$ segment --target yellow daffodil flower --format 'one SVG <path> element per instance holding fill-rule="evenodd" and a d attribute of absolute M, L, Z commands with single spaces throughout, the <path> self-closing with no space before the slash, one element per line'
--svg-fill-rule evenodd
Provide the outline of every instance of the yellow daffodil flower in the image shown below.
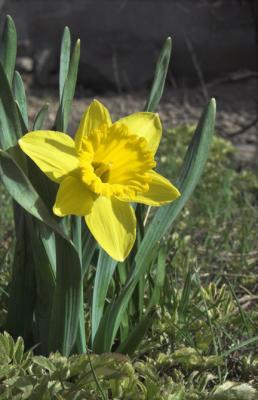
<path fill-rule="evenodd" d="M 159 116 L 149 112 L 141 112 L 133 114 L 112 123 L 108 110 L 98 101 L 94 100 L 83 116 L 74 140 L 65 133 L 44 130 L 29 132 L 18 141 L 21 148 L 51 180 L 60 184 L 53 210 L 57 216 L 73 215 L 84 216 L 87 226 L 97 241 L 112 258 L 121 261 L 127 257 L 134 243 L 136 235 L 136 220 L 134 211 L 130 203 L 136 202 L 154 206 L 158 206 L 169 203 L 180 195 L 179 191 L 166 179 L 153 170 L 156 165 L 154 157 L 160 141 L 162 129 Z"/>

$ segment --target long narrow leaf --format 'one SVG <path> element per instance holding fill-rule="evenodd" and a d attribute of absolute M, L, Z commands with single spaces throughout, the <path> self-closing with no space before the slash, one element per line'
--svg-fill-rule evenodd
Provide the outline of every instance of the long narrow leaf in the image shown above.
<path fill-rule="evenodd" d="M 87 348 L 85 330 L 85 321 L 84 308 L 83 287 L 83 280 L 82 278 L 80 287 L 81 293 L 80 301 L 79 314 L 79 318 L 78 329 L 74 347 L 71 353 L 82 354 L 86 353 Z"/>
<path fill-rule="evenodd" d="M 52 229 L 56 232 L 61 235 L 65 238 L 65 236 L 54 218 L 50 214 L 42 200 L 31 184 L 26 175 L 14 160 L 11 155 L 3 151 L 0 151 L 0 175 L 3 182 L 5 186 L 9 193 L 12 197 L 18 203 L 29 213 L 35 217 L 42 222 L 48 225 Z"/>
<path fill-rule="evenodd" d="M 147 230 L 146 234 L 136 257 L 136 264 L 141 265 L 146 258 L 151 253 L 153 245 L 163 237 L 190 197 L 200 178 L 204 168 L 209 152 L 210 147 L 212 140 L 214 129 L 216 106 L 215 101 L 213 98 L 208 105 L 201 118 L 197 127 L 196 131 L 187 151 L 182 168 L 181 169 L 176 184 L 182 194 L 179 199 L 167 206 L 161 207 L 159 208 Z"/>
<path fill-rule="evenodd" d="M 63 356 L 69 356 L 70 353 L 75 343 L 78 332 L 79 316 L 82 299 L 81 298 L 82 294 L 81 289 L 82 282 L 80 261 L 77 252 L 63 240 L 62 236 L 56 235 L 57 255 L 57 262 L 56 285 L 50 325 L 49 348 L 49 352 L 59 351 Z"/>
<path fill-rule="evenodd" d="M 49 259 L 43 243 L 41 239 L 41 228 L 44 225 L 34 219 L 33 228 L 31 234 L 31 242 L 33 257 L 35 268 L 35 276 L 37 291 L 37 295 L 35 309 L 35 315 L 37 327 L 37 334 L 36 342 L 40 344 L 40 353 L 44 355 L 48 355 L 48 337 L 49 333 L 51 312 L 53 300 L 53 296 L 56 284 L 55 273 Z"/>
<path fill-rule="evenodd" d="M 35 271 L 32 253 L 31 241 L 29 236 L 30 232 L 31 218 L 29 215 L 25 216 L 25 214 L 18 204 L 14 203 L 14 211 L 16 231 L 16 242 L 12 272 L 12 278 L 9 293 L 8 312 L 7 317 L 6 330 L 15 338 L 21 336 L 24 340 L 26 348 L 33 346 L 32 337 L 32 333 L 33 313 L 35 308 L 36 298 L 36 290 Z"/>
<path fill-rule="evenodd" d="M 153 310 L 143 317 L 142 319 L 132 331 L 129 335 L 126 341 L 122 343 L 121 344 L 116 351 L 119 353 L 122 353 L 130 355 L 136 350 L 143 338 L 146 333 L 151 326 L 154 320 L 156 311 L 154 308 Z"/>
<path fill-rule="evenodd" d="M 93 294 L 92 311 L 91 318 L 92 316 L 91 327 L 92 325 L 91 336 L 92 343 L 93 343 L 95 335 L 97 331 L 103 312 L 107 294 L 108 288 L 116 266 L 117 262 L 110 257 L 108 255 L 104 250 L 100 250 L 96 272 L 94 282 Z"/>
<path fill-rule="evenodd" d="M 186 314 L 186 310 L 188 306 L 190 299 L 192 285 L 192 281 L 194 276 L 192 269 L 189 269 L 184 280 L 184 284 L 181 296 L 178 307 L 178 316 L 180 321 L 183 320 L 184 320 Z"/>
<path fill-rule="evenodd" d="M 82 274 L 84 277 L 87 273 L 95 251 L 97 246 L 96 240 L 95 239 L 90 232 L 85 223 L 82 226 Z"/>
<path fill-rule="evenodd" d="M 0 58 L 8 80 L 11 85 L 13 77 L 15 67 L 17 50 L 17 35 L 15 25 L 10 15 L 7 15 L 5 21 L 2 39 L 0 49 Z"/>
<path fill-rule="evenodd" d="M 16 145 L 18 138 L 22 136 L 23 133 L 25 133 L 14 98 L 12 93 L 11 88 L 4 70 L 0 62 L 0 120 L 2 129 L 2 133 L 0 139 L 1 146 L 5 149 Z"/>
<path fill-rule="evenodd" d="M 15 103 L 16 107 L 19 120 L 21 128 L 21 130 L 23 134 L 27 132 L 28 132 L 28 127 L 23 118 L 23 116 L 17 100 L 15 100 Z"/>
<path fill-rule="evenodd" d="M 49 106 L 49 104 L 44 104 L 37 114 L 34 121 L 33 126 L 33 130 L 41 130 L 43 126 L 48 110 Z"/>
<path fill-rule="evenodd" d="M 80 260 L 82 257 L 82 239 L 81 241 L 82 233 L 82 221 L 81 217 L 76 216 L 72 216 L 71 219 L 71 226 L 72 236 L 72 240 L 77 250 Z"/>
<path fill-rule="evenodd" d="M 56 253 L 55 236 L 54 232 L 49 229 L 43 224 L 42 224 L 40 228 L 40 237 L 49 261 L 52 268 L 53 275 L 55 276 L 56 274 Z"/>
<path fill-rule="evenodd" d="M 164 286 L 165 279 L 166 261 L 166 254 L 164 248 L 161 247 L 161 248 L 158 253 L 158 257 L 156 270 L 154 287 L 151 296 L 148 306 L 146 313 L 147 312 L 148 313 L 151 309 L 154 306 L 159 304 L 160 296 L 162 289 Z"/>
<path fill-rule="evenodd" d="M 26 95 L 24 85 L 21 77 L 18 71 L 15 71 L 14 75 L 13 84 L 13 89 L 14 97 L 17 102 L 26 128 L 28 127 L 28 115 L 27 106 Z"/>
<path fill-rule="evenodd" d="M 69 68 L 70 58 L 71 38 L 70 31 L 68 27 L 65 27 L 62 38 L 61 48 L 60 59 L 59 80 L 59 94 L 60 104 L 61 102 L 64 88 Z"/>
<path fill-rule="evenodd" d="M 168 37 L 165 42 L 163 46 L 157 62 L 156 67 L 153 84 L 150 93 L 149 98 L 145 107 L 145 111 L 155 111 L 159 103 L 162 96 L 166 79 L 169 64 L 171 56 L 172 42 L 170 37 Z"/>
<path fill-rule="evenodd" d="M 228 350 L 221 353 L 220 356 L 223 357 L 227 357 L 231 354 L 239 350 L 240 350 L 245 347 L 249 346 L 258 341 L 258 335 L 256 335 L 233 346 Z"/>
<path fill-rule="evenodd" d="M 81 263 L 82 257 L 81 234 L 80 236 L 77 229 L 76 240 L 77 253 L 75 257 L 74 252 L 69 251 L 69 248 L 65 247 L 59 237 L 56 241 L 57 247 L 57 282 L 52 313 L 52 328 L 50 332 L 50 351 L 59 348 L 62 353 L 68 356 L 76 339 L 76 349 L 80 352 L 85 352 L 86 348 L 84 315 L 83 306 L 83 292 L 82 267 Z M 72 102 L 74 96 L 77 77 L 80 52 L 80 41 L 78 40 L 76 44 L 70 62 L 70 33 L 67 27 L 63 36 L 61 48 L 60 69 L 59 92 L 61 100 L 56 119 L 55 126 L 57 130 L 65 132 L 67 129 Z M 78 274 L 77 279 L 71 276 L 73 268 L 74 261 L 77 262 L 79 269 L 74 272 Z M 61 263 L 63 257 L 66 257 L 66 263 L 71 265 L 65 270 Z M 73 292 L 69 290 L 69 286 L 73 280 Z M 56 319 L 55 313 L 61 313 L 61 317 Z M 73 311 L 69 310 L 68 304 L 73 305 Z M 56 331 L 61 338 L 61 340 L 56 337 Z M 74 260 L 74 257 L 79 259 Z M 79 227 L 77 222 L 77 228 Z"/>
<path fill-rule="evenodd" d="M 83 278 L 81 281 L 81 299 L 79 315 L 79 325 L 75 345 L 75 353 L 81 354 L 86 352 L 86 347 L 85 324 L 84 310 L 83 287 Z M 79 256 L 81 262 L 82 260 L 82 222 L 81 217 L 75 216 L 71 216 L 71 223 L 72 239 L 75 246 Z"/>
<path fill-rule="evenodd" d="M 79 314 L 81 299 L 81 266 L 78 254 L 74 246 L 69 239 L 65 235 L 54 218 L 50 214 L 43 202 L 24 173 L 8 153 L 0 151 L 0 174 L 5 186 L 13 198 L 26 210 L 35 217 L 46 225 L 46 229 L 49 228 L 56 233 L 56 246 L 57 252 L 56 275 L 56 286 L 51 320 L 49 346 L 49 351 L 59 351 L 68 356 L 75 342 L 78 329 Z"/>
<path fill-rule="evenodd" d="M 61 103 L 59 108 L 57 114 L 55 125 L 56 130 L 63 132 L 66 132 L 67 129 L 72 102 L 74 96 L 77 77 L 79 60 L 80 56 L 80 40 L 78 39 L 75 46 L 71 59 L 68 72 L 63 90 Z"/>

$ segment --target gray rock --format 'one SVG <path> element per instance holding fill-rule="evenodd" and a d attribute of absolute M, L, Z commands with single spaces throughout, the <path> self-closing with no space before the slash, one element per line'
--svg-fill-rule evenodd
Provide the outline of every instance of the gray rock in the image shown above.
<path fill-rule="evenodd" d="M 32 58 L 28 57 L 17 57 L 16 66 L 19 70 L 19 71 L 24 72 L 32 72 L 33 68 L 33 62 Z"/>
<path fill-rule="evenodd" d="M 149 84 L 153 76 L 155 62 L 165 38 L 171 34 L 173 41 L 173 49 L 172 64 L 173 78 L 192 81 L 200 79 L 200 72 L 207 80 L 238 69 L 255 69 L 255 38 L 250 6 L 246 1 L 241 7 L 237 1 L 186 0 L 106 0 L 34 0 L 9 0 L 7 10 L 14 18 L 21 34 L 21 39 L 29 40 L 35 62 L 35 71 L 38 82 L 44 85 L 57 81 L 60 39 L 65 25 L 70 27 L 74 38 L 80 37 L 82 44 L 80 72 L 80 82 L 90 88 L 101 90 L 108 88 L 127 89 L 135 89 Z"/>

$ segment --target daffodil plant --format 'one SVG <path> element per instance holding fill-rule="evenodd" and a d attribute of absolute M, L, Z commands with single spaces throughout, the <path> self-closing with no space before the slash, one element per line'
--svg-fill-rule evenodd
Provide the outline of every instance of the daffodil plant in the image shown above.
<path fill-rule="evenodd" d="M 13 336 L 23 336 L 27 347 L 36 346 L 39 353 L 45 354 L 57 350 L 66 355 L 85 352 L 88 346 L 95 352 L 107 352 L 113 350 L 125 353 L 133 353 L 152 322 L 165 278 L 166 256 L 160 243 L 196 186 L 204 167 L 213 133 L 215 113 L 215 101 L 211 100 L 201 118 L 174 185 L 154 170 L 156 165 L 155 156 L 162 135 L 162 126 L 159 116 L 155 111 L 162 94 L 171 52 L 171 38 L 166 40 L 157 63 L 153 84 L 144 111 L 135 113 L 113 122 L 107 108 L 97 100 L 93 100 L 83 116 L 75 135 L 67 128 L 74 94 L 79 60 L 80 42 L 77 42 L 71 55 L 71 39 L 69 29 L 65 27 L 61 48 L 59 90 L 60 103 L 54 126 L 47 130 L 42 129 L 48 107 L 43 105 L 29 130 L 25 91 L 20 75 L 15 71 L 16 47 L 16 31 L 12 19 L 7 16 L 1 44 L 0 85 L 0 172 L 3 183 L 13 199 L 16 240 L 6 328 Z M 149 217 L 150 207 L 161 206 Z"/>

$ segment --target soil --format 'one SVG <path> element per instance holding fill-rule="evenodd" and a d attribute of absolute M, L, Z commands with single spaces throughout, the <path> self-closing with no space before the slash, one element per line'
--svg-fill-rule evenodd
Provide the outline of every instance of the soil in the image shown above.
<path fill-rule="evenodd" d="M 197 123 L 204 106 L 210 97 L 215 97 L 217 102 L 216 133 L 232 141 L 238 149 L 237 158 L 240 164 L 256 165 L 258 159 L 257 155 L 258 135 L 258 118 L 257 76 L 253 74 L 240 74 L 213 82 L 204 87 L 186 88 L 171 88 L 166 89 L 158 110 L 165 129 L 184 123 Z M 69 133 L 74 133 L 82 114 L 91 101 L 95 97 L 105 104 L 110 111 L 114 120 L 134 112 L 143 110 L 147 96 L 147 90 L 134 93 L 112 93 L 96 96 L 91 92 L 81 89 L 74 101 Z M 29 103 L 29 117 L 33 120 L 40 107 L 47 101 L 50 105 L 49 116 L 45 126 L 49 128 L 53 125 L 58 102 L 58 92 L 52 89 L 45 89 L 33 88 L 28 85 Z"/>

